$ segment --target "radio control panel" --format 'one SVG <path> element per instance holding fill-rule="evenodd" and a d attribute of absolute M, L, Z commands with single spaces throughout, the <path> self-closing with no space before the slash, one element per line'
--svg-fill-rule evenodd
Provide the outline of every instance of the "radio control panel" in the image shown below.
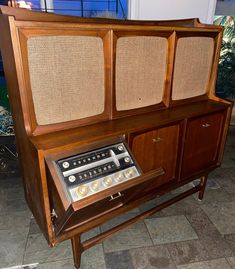
<path fill-rule="evenodd" d="M 124 143 L 118 143 L 116 144 L 97 149 L 84 153 L 62 159 L 55 162 L 60 178 L 72 202 L 75 202 L 89 196 L 111 187 L 136 177 L 140 175 L 141 173 Z"/>

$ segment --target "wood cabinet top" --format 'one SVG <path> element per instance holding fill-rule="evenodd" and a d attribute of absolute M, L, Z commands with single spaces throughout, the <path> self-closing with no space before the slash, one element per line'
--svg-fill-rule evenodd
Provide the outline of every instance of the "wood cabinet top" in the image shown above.
<path fill-rule="evenodd" d="M 211 100 L 205 100 L 205 101 L 184 105 L 170 109 L 157 111 L 139 115 L 132 116 L 91 125 L 57 132 L 33 137 L 29 137 L 31 141 L 37 149 L 53 151 L 72 148 L 78 146 L 84 145 L 91 142 L 106 138 L 135 132 L 139 132 L 142 130 L 149 130 L 180 121 L 186 118 L 195 117 L 223 110 L 228 108 L 229 104 L 218 102 Z"/>
<path fill-rule="evenodd" d="M 192 27 L 209 27 L 213 28 L 216 26 L 205 24 L 199 23 L 199 19 L 195 18 L 189 19 L 176 20 L 158 21 L 151 21 L 129 20 L 110 19 L 104 18 L 88 18 L 72 16 L 57 15 L 57 14 L 39 12 L 18 8 L 13 8 L 5 6 L 0 6 L 0 13 L 5 15 L 12 16 L 17 20 L 28 21 L 36 21 L 59 22 L 86 23 L 109 24 L 132 25 L 160 26 L 169 26 Z M 220 26 L 215 28 L 221 28 Z"/>

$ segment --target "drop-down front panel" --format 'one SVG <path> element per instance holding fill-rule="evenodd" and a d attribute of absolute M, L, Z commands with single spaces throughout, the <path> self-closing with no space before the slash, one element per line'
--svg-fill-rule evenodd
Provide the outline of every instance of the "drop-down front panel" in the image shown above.
<path fill-rule="evenodd" d="M 118 143 L 73 156 L 61 159 L 54 162 L 58 174 L 62 184 L 66 191 L 67 195 L 71 202 L 75 202 L 114 186 L 136 177 L 140 175 L 140 171 L 134 161 L 124 143 Z"/>

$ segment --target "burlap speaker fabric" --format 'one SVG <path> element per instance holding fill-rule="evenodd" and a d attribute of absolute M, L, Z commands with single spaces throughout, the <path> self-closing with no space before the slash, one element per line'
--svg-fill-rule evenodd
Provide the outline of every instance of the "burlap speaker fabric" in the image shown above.
<path fill-rule="evenodd" d="M 172 99 L 176 100 L 199 96 L 206 93 L 209 80 L 212 62 L 214 50 L 214 42 L 213 38 L 207 37 L 186 37 L 178 39 L 176 50 L 176 54 L 174 71 L 173 80 Z"/>
<path fill-rule="evenodd" d="M 118 111 L 138 108 L 152 105 L 160 103 L 163 97 L 164 85 L 166 74 L 166 61 L 168 45 L 166 38 L 153 36 L 137 36 L 133 37 L 122 37 L 118 39 L 116 53 L 116 107 Z"/>
<path fill-rule="evenodd" d="M 31 87 L 37 123 L 40 125 L 51 124 L 84 118 L 102 113 L 104 109 L 104 61 L 103 44 L 102 39 L 98 37 L 80 36 L 38 36 L 29 38 L 27 43 L 28 49 L 28 54 L 29 68 Z"/>

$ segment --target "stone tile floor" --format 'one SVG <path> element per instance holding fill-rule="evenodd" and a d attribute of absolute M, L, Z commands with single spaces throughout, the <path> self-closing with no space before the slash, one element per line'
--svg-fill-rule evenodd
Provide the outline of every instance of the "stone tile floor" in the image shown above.
<path fill-rule="evenodd" d="M 226 147 L 224 159 L 222 166 L 210 174 L 204 199 L 201 203 L 197 199 L 197 195 L 191 196 L 137 224 L 133 225 L 85 252 L 82 257 L 82 269 L 202 269 L 235 269 L 235 127 L 231 127 Z M 50 249 L 39 230 L 35 221 L 31 216 L 23 197 L 23 191 L 20 178 L 1 178 L 0 183 L 0 268 L 4 268 L 24 264 L 31 264 L 38 263 L 37 269 L 69 269 L 73 268 L 72 252 L 70 242 L 66 241 L 54 248 Z M 186 186 L 167 195 L 150 202 L 128 213 L 121 217 L 107 223 L 85 235 L 85 237 L 96 234 L 155 205 L 183 190 Z"/>

